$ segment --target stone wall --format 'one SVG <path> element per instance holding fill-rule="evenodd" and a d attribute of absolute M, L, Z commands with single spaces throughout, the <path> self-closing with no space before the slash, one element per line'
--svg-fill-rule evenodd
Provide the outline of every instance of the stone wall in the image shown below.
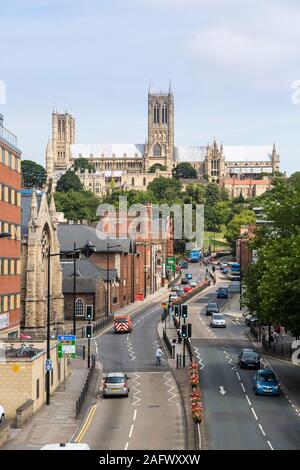
<path fill-rule="evenodd" d="M 34 401 L 32 400 L 28 400 L 16 410 L 16 428 L 22 428 L 27 421 L 32 417 L 34 408 Z"/>
<path fill-rule="evenodd" d="M 10 426 L 8 421 L 6 420 L 1 423 L 0 424 L 0 449 L 2 445 L 9 440 L 10 434 Z"/>

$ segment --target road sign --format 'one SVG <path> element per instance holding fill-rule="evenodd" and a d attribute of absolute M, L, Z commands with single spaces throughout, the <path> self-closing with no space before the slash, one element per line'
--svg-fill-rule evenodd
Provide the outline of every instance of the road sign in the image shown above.
<path fill-rule="evenodd" d="M 51 371 L 53 368 L 52 360 L 50 359 L 46 359 L 45 362 L 45 371 Z"/>
<path fill-rule="evenodd" d="M 175 257 L 166 257 L 166 270 L 172 272 L 170 271 L 175 272 L 176 268 Z"/>
<path fill-rule="evenodd" d="M 58 357 L 59 359 L 66 358 L 76 358 L 76 336 L 74 335 L 59 335 L 58 338 Z"/>

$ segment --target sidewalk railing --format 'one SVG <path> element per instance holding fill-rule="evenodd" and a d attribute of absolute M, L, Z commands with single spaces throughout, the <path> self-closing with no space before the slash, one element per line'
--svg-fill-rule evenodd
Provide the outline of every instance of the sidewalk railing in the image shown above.
<path fill-rule="evenodd" d="M 274 343 L 276 342 L 270 343 L 269 341 L 266 341 L 262 342 L 262 350 L 267 353 L 276 356 L 284 357 L 288 359 L 290 359 L 292 354 L 292 349 L 290 344 L 288 343 Z"/>
<path fill-rule="evenodd" d="M 88 389 L 94 373 L 95 369 L 95 365 L 96 359 L 94 355 L 92 355 L 91 359 L 91 368 L 90 368 L 84 385 L 80 395 L 77 401 L 76 402 L 76 420 L 79 416 L 84 402 L 84 400 L 88 392 Z"/>
<path fill-rule="evenodd" d="M 172 358 L 172 354 L 173 348 L 172 350 L 172 345 L 166 333 L 165 329 L 163 329 L 163 339 L 166 346 L 169 352 Z"/>

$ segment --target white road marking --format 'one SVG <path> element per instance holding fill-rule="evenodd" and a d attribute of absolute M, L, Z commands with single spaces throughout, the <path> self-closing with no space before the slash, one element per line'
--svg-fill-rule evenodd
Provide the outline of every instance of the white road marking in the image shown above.
<path fill-rule="evenodd" d="M 133 421 L 137 420 L 136 419 L 137 414 L 137 410 L 134 410 Z"/>
<path fill-rule="evenodd" d="M 137 395 L 141 393 L 140 389 L 139 388 L 140 383 L 138 380 L 140 377 L 141 376 L 136 373 L 134 373 L 135 377 L 133 381 L 135 383 L 133 386 L 133 390 L 135 390 L 135 392 L 133 395 L 134 400 L 136 400 L 131 404 L 134 405 L 139 405 L 141 400 Z"/>
<path fill-rule="evenodd" d="M 252 406 L 251 402 L 247 394 L 245 395 L 249 405 L 250 405 L 250 408 Z"/>
<path fill-rule="evenodd" d="M 219 386 L 220 390 L 219 390 L 222 395 L 225 395 L 226 393 L 226 391 L 225 391 L 223 386 Z"/>
<path fill-rule="evenodd" d="M 245 388 L 242 382 L 240 382 L 242 388 L 244 392 L 245 394 L 246 392 Z"/>
<path fill-rule="evenodd" d="M 134 427 L 134 426 L 132 423 L 129 434 L 129 438 L 133 437 L 132 436 L 133 431 Z"/>
<path fill-rule="evenodd" d="M 236 372 L 236 374 L 240 381 L 241 381 L 241 378 L 238 372 Z"/>
<path fill-rule="evenodd" d="M 251 407 L 252 412 L 256 420 L 258 420 L 258 418 L 253 408 Z"/>
<path fill-rule="evenodd" d="M 270 441 L 267 441 L 268 444 L 271 450 L 275 450 L 274 449 L 271 444 Z"/>
<path fill-rule="evenodd" d="M 178 400 L 174 401 L 175 397 L 177 400 L 177 394 L 173 393 L 173 389 L 176 387 L 172 384 L 172 380 L 170 376 L 170 372 L 166 372 L 163 376 L 163 377 L 166 381 L 164 383 L 168 388 L 169 386 L 168 392 L 171 396 L 172 397 L 168 398 L 169 404 L 170 405 L 178 404 Z"/>
<path fill-rule="evenodd" d="M 266 436 L 266 435 L 261 425 L 262 424 L 258 424 L 259 427 L 263 435 Z"/>
<path fill-rule="evenodd" d="M 129 445 L 129 442 L 127 442 L 125 446 L 124 450 L 127 450 Z"/>

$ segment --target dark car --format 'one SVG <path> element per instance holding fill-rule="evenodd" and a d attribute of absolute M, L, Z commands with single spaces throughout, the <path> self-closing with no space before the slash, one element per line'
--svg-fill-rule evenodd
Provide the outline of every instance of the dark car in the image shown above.
<path fill-rule="evenodd" d="M 219 308 L 218 304 L 213 302 L 209 302 L 206 306 L 206 315 L 208 316 L 213 314 L 214 313 L 219 313 Z"/>
<path fill-rule="evenodd" d="M 219 289 L 218 287 L 217 294 L 217 298 L 225 298 L 227 299 L 229 295 L 229 291 L 227 287 L 220 287 Z"/>
<path fill-rule="evenodd" d="M 253 389 L 256 395 L 265 395 L 278 396 L 280 392 L 280 385 L 278 379 L 272 370 L 268 369 L 263 369 L 258 371 L 255 375 L 253 379 Z"/>
<path fill-rule="evenodd" d="M 185 278 L 182 278 L 181 280 L 181 284 L 189 284 L 189 280 Z"/>
<path fill-rule="evenodd" d="M 251 349 L 243 349 L 239 355 L 238 358 L 238 366 L 241 368 L 253 368 L 260 369 L 260 355 L 257 350 Z"/>

